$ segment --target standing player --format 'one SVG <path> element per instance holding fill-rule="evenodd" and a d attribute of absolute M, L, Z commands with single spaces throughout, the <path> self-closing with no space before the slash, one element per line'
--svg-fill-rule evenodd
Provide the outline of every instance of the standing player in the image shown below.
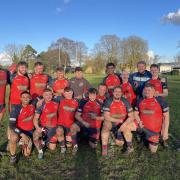
<path fill-rule="evenodd" d="M 104 119 L 104 118 L 101 114 L 101 106 L 97 100 L 96 101 L 97 91 L 95 88 L 90 88 L 88 91 L 88 99 L 82 99 L 80 102 L 80 104 L 77 112 L 76 113 L 75 117 L 77 121 L 71 126 L 71 130 L 73 147 L 73 153 L 76 153 L 77 149 L 78 151 L 77 137 L 77 133 L 81 131 L 79 130 L 82 130 L 88 134 L 89 140 L 89 144 L 92 148 L 96 148 L 99 140 L 100 134 L 100 130 L 102 122 Z"/>
<path fill-rule="evenodd" d="M 119 86 L 121 83 L 120 75 L 115 73 L 115 68 L 116 68 L 114 63 L 108 63 L 106 66 L 106 70 L 107 76 L 103 79 L 102 83 L 106 85 L 110 96 L 112 97 L 113 93 L 113 89 L 117 86 Z"/>
<path fill-rule="evenodd" d="M 122 91 L 123 95 L 129 102 L 132 106 L 134 106 L 136 102 L 136 95 L 131 84 L 128 82 L 129 77 L 129 73 L 127 71 L 123 71 L 121 75 L 122 81 L 122 86 L 121 84 L 122 88 Z"/>
<path fill-rule="evenodd" d="M 98 87 L 98 93 L 96 97 L 97 100 L 103 105 L 107 97 L 108 98 L 109 97 L 107 92 L 107 88 L 105 84 L 99 84 Z"/>
<path fill-rule="evenodd" d="M 31 104 L 29 104 L 30 102 L 30 97 L 31 99 L 29 92 L 25 91 L 21 93 L 21 104 L 17 105 L 15 108 L 14 107 L 10 113 L 9 125 L 10 131 L 9 147 L 10 153 L 10 161 L 11 163 L 15 163 L 16 161 L 16 154 L 17 144 L 18 140 L 20 145 L 21 143 L 22 148 L 22 152 L 24 155 L 25 156 L 29 156 L 31 152 L 32 146 L 32 137 L 34 125 L 33 124 L 33 119 L 35 111 L 35 107 Z"/>
<path fill-rule="evenodd" d="M 42 105 L 36 109 L 35 115 L 33 121 L 36 129 L 33 134 L 33 140 L 36 147 L 38 151 L 38 158 L 41 159 L 43 158 L 43 149 L 42 136 L 45 135 L 45 140 L 48 144 L 49 149 L 51 150 L 55 150 L 57 141 L 56 132 L 57 123 L 57 119 L 58 103 L 57 103 L 52 100 L 53 96 L 52 91 L 49 89 L 45 89 L 43 93 L 43 100 Z M 40 123 L 39 121 L 40 119 Z"/>
<path fill-rule="evenodd" d="M 158 97 L 154 97 L 155 95 L 155 89 L 153 85 L 149 83 L 145 85 L 143 92 L 145 96 L 145 98 L 139 99 L 135 108 L 135 117 L 139 124 L 140 129 L 145 135 L 146 140 L 149 142 L 149 145 L 150 151 L 155 154 L 158 148 L 159 138 L 160 134 L 161 134 L 164 141 L 166 141 L 168 138 L 169 118 L 169 109 L 167 103 L 160 96 Z"/>
<path fill-rule="evenodd" d="M 146 70 L 146 65 L 145 61 L 139 61 L 137 64 L 137 66 L 138 72 L 136 72 L 130 75 L 129 80 L 130 83 L 134 86 L 137 97 L 142 97 L 142 94 L 145 83 L 152 77 L 150 72 Z"/>
<path fill-rule="evenodd" d="M 106 101 L 103 108 L 105 121 L 104 121 L 101 133 L 102 143 L 102 155 L 105 156 L 108 154 L 108 142 L 111 130 L 115 135 L 117 145 L 122 146 L 124 143 L 124 139 L 125 139 L 127 146 L 127 151 L 125 152 L 129 153 L 133 151 L 132 145 L 131 132 L 136 130 L 136 125 L 134 122 L 133 114 L 133 110 L 131 106 L 127 100 L 123 97 L 122 96 L 122 87 L 118 86 L 114 88 L 113 94 L 113 98 L 106 100 Z M 123 139 L 122 133 L 123 132 L 124 137 Z"/>
<path fill-rule="evenodd" d="M 83 77 L 83 72 L 81 67 L 76 67 L 75 70 L 75 77 L 71 78 L 70 81 L 70 86 L 73 90 L 74 94 L 74 98 L 79 99 L 77 100 L 81 100 L 82 99 L 84 94 L 87 93 L 88 89 L 91 87 L 92 87 L 88 81 Z"/>
<path fill-rule="evenodd" d="M 61 149 L 61 153 L 64 153 L 66 150 L 66 145 L 69 147 L 71 147 L 72 139 L 71 140 L 70 128 L 74 122 L 75 120 L 75 114 L 78 107 L 78 101 L 74 99 L 73 98 L 73 91 L 70 87 L 66 87 L 64 90 L 64 99 L 60 100 L 59 108 L 58 113 L 59 114 L 58 119 L 58 126 L 56 131 L 57 133 L 58 142 L 60 143 Z"/>
<path fill-rule="evenodd" d="M 154 85 L 155 91 L 155 96 L 159 96 L 164 97 L 168 96 L 168 92 L 167 79 L 165 78 L 160 78 L 159 75 L 159 69 L 158 65 L 154 64 L 153 63 L 150 67 L 150 71 L 152 75 L 152 78 L 150 80 L 149 79 L 147 83 L 150 83 Z"/>
<path fill-rule="evenodd" d="M 21 103 L 21 99 L 20 96 L 22 92 L 29 90 L 29 78 L 27 77 L 27 73 L 28 67 L 27 63 L 23 61 L 20 61 L 17 65 L 17 72 L 11 75 L 10 78 L 10 100 L 9 98 L 10 111 L 17 105 Z"/>
<path fill-rule="evenodd" d="M 2 120 L 5 110 L 5 100 L 6 90 L 6 86 L 8 82 L 8 77 L 9 79 L 8 75 L 8 71 L 5 70 L 0 67 L 0 128 L 2 124 Z"/>
<path fill-rule="evenodd" d="M 65 74 L 64 69 L 63 67 L 58 67 L 56 70 L 56 79 L 52 80 L 51 85 L 51 86 L 53 90 L 55 95 L 58 96 L 62 96 L 64 92 L 64 89 L 67 87 L 69 87 L 69 83 L 68 79 L 65 78 Z"/>
<path fill-rule="evenodd" d="M 34 75 L 33 73 L 31 77 L 30 75 L 30 93 L 33 99 L 37 98 L 38 96 L 42 96 L 44 89 L 48 88 L 47 87 L 47 84 L 51 81 L 51 77 L 48 75 L 44 73 L 43 74 L 44 69 L 44 65 L 40 62 L 36 62 L 34 65 Z"/>

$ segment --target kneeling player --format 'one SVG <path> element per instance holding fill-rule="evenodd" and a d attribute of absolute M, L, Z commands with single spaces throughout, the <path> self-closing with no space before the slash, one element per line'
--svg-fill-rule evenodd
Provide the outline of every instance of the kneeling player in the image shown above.
<path fill-rule="evenodd" d="M 26 91 L 21 93 L 21 104 L 18 105 L 14 108 L 12 110 L 10 114 L 10 120 L 9 124 L 10 132 L 9 146 L 10 154 L 10 161 L 11 163 L 15 163 L 16 161 L 16 153 L 17 143 L 19 140 L 19 145 L 23 146 L 22 147 L 22 152 L 24 155 L 25 156 L 29 156 L 31 152 L 32 146 L 32 137 L 34 125 L 33 124 L 33 120 L 35 109 L 35 107 L 31 104 L 29 104 L 30 100 L 30 96 L 29 92 Z"/>
<path fill-rule="evenodd" d="M 66 146 L 69 147 L 73 146 L 71 144 L 72 141 L 70 132 L 70 128 L 74 122 L 75 118 L 75 114 L 78 107 L 78 101 L 74 99 L 73 98 L 73 91 L 70 87 L 66 87 L 64 90 L 64 99 L 60 100 L 59 108 L 58 113 L 59 114 L 58 121 L 58 126 L 56 131 L 57 133 L 58 142 L 60 143 L 61 149 L 61 153 L 65 153 L 66 149 Z M 65 142 L 66 140 L 66 144 Z"/>
<path fill-rule="evenodd" d="M 148 83 L 149 84 L 146 84 L 144 89 L 143 92 L 145 96 L 145 98 L 140 99 L 137 103 L 136 107 L 135 108 L 135 116 L 138 122 L 140 127 L 139 130 L 145 134 L 145 137 L 149 144 L 150 151 L 153 153 L 156 153 L 158 146 L 160 133 L 162 137 L 165 142 L 168 138 L 169 118 L 169 108 L 167 104 L 162 98 L 163 97 L 154 97 L 156 92 L 154 87 L 152 84 Z"/>
<path fill-rule="evenodd" d="M 97 90 L 94 88 L 90 88 L 88 91 L 88 99 L 84 99 L 80 101 L 80 104 L 77 112 L 76 113 L 75 117 L 77 121 L 71 126 L 71 130 L 73 147 L 73 153 L 77 153 L 76 152 L 78 148 L 77 139 L 77 133 L 81 130 L 88 134 L 89 140 L 89 144 L 92 148 L 96 148 L 97 144 L 99 140 L 100 134 L 100 129 L 103 118 L 104 119 L 102 115 L 101 117 L 101 106 L 97 100 L 96 101 Z"/>
<path fill-rule="evenodd" d="M 128 101 L 123 97 L 122 96 L 122 87 L 118 86 L 114 88 L 113 93 L 113 98 L 107 100 L 105 103 L 103 108 L 105 121 L 104 121 L 101 134 L 102 142 L 102 156 L 106 156 L 108 152 L 108 142 L 110 134 L 111 130 L 112 131 L 115 137 L 116 144 L 120 146 L 124 145 L 124 139 L 126 140 L 127 148 L 127 153 L 129 153 L 133 151 L 132 144 L 132 138 L 131 131 L 135 131 L 136 130 L 136 126 L 133 119 L 133 113 L 132 108 Z M 123 132 L 124 137 L 123 139 L 122 133 Z"/>
<path fill-rule="evenodd" d="M 35 114 L 33 121 L 34 121 L 34 125 L 36 129 L 33 134 L 33 140 L 36 147 L 38 151 L 38 158 L 41 159 L 43 158 L 43 142 L 48 143 L 48 148 L 51 150 L 55 150 L 57 141 L 56 132 L 57 123 L 57 119 L 58 103 L 57 103 L 52 100 L 53 96 L 52 91 L 49 89 L 45 89 L 43 93 L 43 97 L 44 101 L 43 101 L 41 106 L 36 109 Z M 38 121 L 40 118 L 40 124 Z"/>

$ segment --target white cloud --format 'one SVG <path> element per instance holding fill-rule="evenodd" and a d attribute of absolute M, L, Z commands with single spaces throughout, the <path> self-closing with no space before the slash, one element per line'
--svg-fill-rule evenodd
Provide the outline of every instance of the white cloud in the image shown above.
<path fill-rule="evenodd" d="M 167 23 L 175 24 L 176 25 L 180 25 L 180 9 L 178 9 L 177 12 L 171 12 L 166 15 L 162 18 L 162 22 Z"/>
<path fill-rule="evenodd" d="M 64 0 L 64 4 L 68 4 L 73 0 Z"/>
<path fill-rule="evenodd" d="M 56 13 L 58 14 L 63 12 L 63 9 L 59 7 L 57 8 L 56 9 Z"/>
<path fill-rule="evenodd" d="M 147 54 L 149 58 L 150 59 L 154 59 L 154 55 L 155 56 L 153 51 L 151 50 L 147 52 Z"/>

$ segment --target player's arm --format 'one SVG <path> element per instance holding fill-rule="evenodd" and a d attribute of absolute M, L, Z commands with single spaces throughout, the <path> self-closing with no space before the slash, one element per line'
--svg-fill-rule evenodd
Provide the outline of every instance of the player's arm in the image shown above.
<path fill-rule="evenodd" d="M 83 120 L 82 115 L 82 113 L 80 112 L 76 112 L 75 117 L 78 121 L 82 123 L 85 127 L 89 127 L 89 124 Z"/>
<path fill-rule="evenodd" d="M 34 118 L 33 119 L 33 123 L 35 127 L 38 132 L 42 132 L 42 130 L 40 126 L 39 125 L 39 119 L 42 112 L 43 104 L 42 106 L 37 108 L 35 112 Z"/>
<path fill-rule="evenodd" d="M 115 122 L 121 123 L 124 121 L 119 119 L 120 118 L 115 118 L 110 115 L 110 112 L 106 111 L 104 113 L 104 118 L 106 121 Z"/>

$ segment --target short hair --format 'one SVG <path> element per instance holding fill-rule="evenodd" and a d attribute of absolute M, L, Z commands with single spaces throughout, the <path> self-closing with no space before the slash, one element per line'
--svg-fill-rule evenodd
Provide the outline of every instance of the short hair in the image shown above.
<path fill-rule="evenodd" d="M 43 93 L 47 92 L 51 92 L 52 94 L 52 90 L 49 88 L 45 88 L 43 92 Z"/>
<path fill-rule="evenodd" d="M 96 89 L 94 88 L 89 88 L 88 90 L 88 94 L 97 94 L 98 93 Z"/>
<path fill-rule="evenodd" d="M 22 66 L 26 66 L 24 67 L 28 68 L 28 66 L 27 62 L 23 61 L 19 61 L 17 65 L 17 67 Z"/>
<path fill-rule="evenodd" d="M 150 83 L 146 83 L 144 87 L 145 88 L 155 88 L 155 86 L 154 85 Z"/>
<path fill-rule="evenodd" d="M 146 62 L 144 61 L 138 61 L 137 63 L 137 67 L 139 64 L 142 64 L 146 66 Z"/>
<path fill-rule="evenodd" d="M 113 66 L 115 68 L 116 67 L 114 63 L 111 62 L 106 64 L 106 68 L 110 67 L 108 66 Z"/>
<path fill-rule="evenodd" d="M 61 71 L 59 72 L 64 72 L 64 68 L 62 67 L 57 67 L 56 70 L 56 72 Z"/>
<path fill-rule="evenodd" d="M 27 95 L 31 96 L 29 92 L 28 91 L 24 91 L 19 95 L 21 96 L 25 94 L 29 94 Z"/>
<path fill-rule="evenodd" d="M 149 67 L 151 68 L 155 68 L 159 69 L 159 66 L 157 64 L 153 64 Z"/>
<path fill-rule="evenodd" d="M 68 92 L 72 91 L 73 93 L 73 89 L 69 87 L 65 87 L 67 88 L 64 88 L 64 92 Z"/>
<path fill-rule="evenodd" d="M 122 92 L 122 87 L 121 86 L 117 86 L 115 87 L 114 87 L 113 91 L 114 93 L 115 89 L 121 89 Z"/>
<path fill-rule="evenodd" d="M 101 86 L 103 86 L 107 87 L 104 83 L 100 83 L 98 86 L 98 88 Z"/>
<path fill-rule="evenodd" d="M 75 68 L 75 72 L 79 71 L 83 71 L 81 67 L 79 66 Z"/>
<path fill-rule="evenodd" d="M 44 64 L 42 62 L 38 61 L 34 63 L 34 67 L 39 66 L 44 66 Z"/>

